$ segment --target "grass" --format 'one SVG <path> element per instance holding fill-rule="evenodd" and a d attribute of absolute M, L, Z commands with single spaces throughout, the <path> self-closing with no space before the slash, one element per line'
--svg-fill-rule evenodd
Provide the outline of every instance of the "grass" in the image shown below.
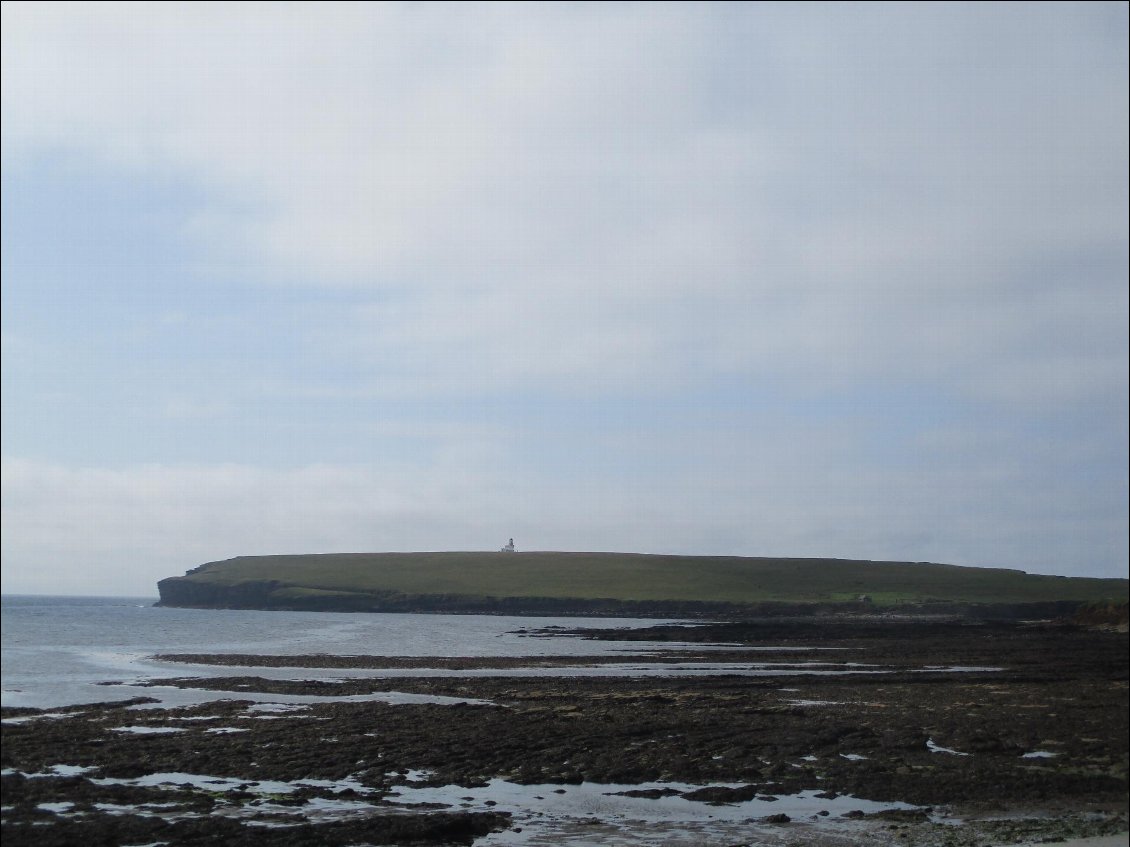
<path fill-rule="evenodd" d="M 822 559 L 800 559 L 549 552 L 498 553 L 478 552 L 435 552 L 292 555 L 244 557 L 202 565 L 183 579 L 229 585 L 250 581 L 275 580 L 290 596 L 380 592 L 487 597 L 534 597 L 586 599 L 719 601 L 741 603 L 772 602 L 834 602 L 854 600 L 865 594 L 878 606 L 925 602 L 1016 603 L 1051 601 L 1126 602 L 1128 580 L 1033 575 L 1014 570 L 962 567 L 942 564 Z"/>

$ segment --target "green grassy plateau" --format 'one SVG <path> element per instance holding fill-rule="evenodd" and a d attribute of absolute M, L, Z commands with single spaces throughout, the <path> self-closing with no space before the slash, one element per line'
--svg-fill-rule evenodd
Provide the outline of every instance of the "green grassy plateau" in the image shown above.
<path fill-rule="evenodd" d="M 320 604 L 367 595 L 425 597 L 522 598 L 749 604 L 857 602 L 864 594 L 874 606 L 944 603 L 981 604 L 1018 604 L 1055 602 L 1126 603 L 1128 580 L 1031 575 L 1017 570 L 965 567 L 941 564 L 847 560 L 547 552 L 422 552 L 255 556 L 210 563 L 159 584 L 164 605 L 212 605 L 212 601 L 188 602 L 185 597 L 226 596 L 256 587 L 270 596 L 270 606 Z"/>

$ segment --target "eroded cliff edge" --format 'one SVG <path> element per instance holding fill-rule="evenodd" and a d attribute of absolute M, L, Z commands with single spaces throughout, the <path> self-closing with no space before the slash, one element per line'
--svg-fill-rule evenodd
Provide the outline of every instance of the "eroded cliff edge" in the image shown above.
<path fill-rule="evenodd" d="M 1126 604 L 1128 580 L 1055 577 L 1005 569 L 979 568 L 921 562 L 879 562 L 860 560 L 593 553 L 471 552 L 306 554 L 239 557 L 205 564 L 159 582 L 160 605 L 177 607 L 354 612 L 406 612 L 695 618 L 740 616 L 891 615 L 1032 618 L 1064 617 L 1089 604 Z"/>
<path fill-rule="evenodd" d="M 229 585 L 194 581 L 174 577 L 159 581 L 160 606 L 190 608 L 337 612 L 482 614 L 555 617 L 562 616 L 693 619 L 716 618 L 839 616 L 876 616 L 950 617 L 1007 620 L 1069 618 L 1091 604 L 1073 600 L 1024 603 L 977 604 L 945 602 L 908 604 L 879 608 L 866 601 L 789 603 L 782 602 L 738 603 L 713 601 L 663 600 L 637 601 L 608 598 L 496 597 L 449 594 L 408 594 L 392 591 L 306 593 L 276 580 L 256 580 Z"/>

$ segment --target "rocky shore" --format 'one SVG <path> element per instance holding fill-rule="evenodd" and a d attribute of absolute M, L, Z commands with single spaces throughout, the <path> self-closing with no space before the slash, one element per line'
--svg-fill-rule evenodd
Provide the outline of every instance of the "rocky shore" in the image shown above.
<path fill-rule="evenodd" d="M 217 696 L 186 708 L 122 703 L 42 711 L 3 710 L 3 837 L 5 845 L 254 843 L 258 845 L 607 843 L 642 844 L 915 844 L 994 845 L 1126 832 L 1128 751 L 1127 633 L 1069 625 L 901 621 L 749 622 L 583 631 L 586 638 L 672 642 L 670 651 L 609 656 L 494 659 L 470 657 L 176 656 L 169 661 L 246 666 L 246 673 L 154 681 Z M 336 680 L 271 679 L 254 673 L 257 666 L 368 668 L 369 674 Z M 384 692 L 437 696 L 446 700 L 397 704 L 357 698 Z M 628 675 L 640 662 L 666 669 L 665 674 Z M 262 695 L 320 700 L 271 706 Z M 576 664 L 597 668 L 600 675 L 565 675 Z M 380 677 L 382 667 L 408 676 Z"/>

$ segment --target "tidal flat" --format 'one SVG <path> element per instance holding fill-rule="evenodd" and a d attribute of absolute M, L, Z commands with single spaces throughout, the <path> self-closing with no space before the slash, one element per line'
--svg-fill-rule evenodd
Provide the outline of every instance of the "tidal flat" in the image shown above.
<path fill-rule="evenodd" d="M 166 655 L 160 661 L 187 673 L 145 682 L 153 697 L 52 709 L 3 709 L 2 833 L 5 845 L 209 843 L 273 845 L 441 844 L 700 845 L 997 845 L 1126 833 L 1128 806 L 1128 633 L 1067 623 L 808 619 L 530 631 L 529 637 L 641 642 L 647 649 L 542 657 L 208 654 Z M 303 672 L 329 667 L 341 670 L 335 679 Z"/>

